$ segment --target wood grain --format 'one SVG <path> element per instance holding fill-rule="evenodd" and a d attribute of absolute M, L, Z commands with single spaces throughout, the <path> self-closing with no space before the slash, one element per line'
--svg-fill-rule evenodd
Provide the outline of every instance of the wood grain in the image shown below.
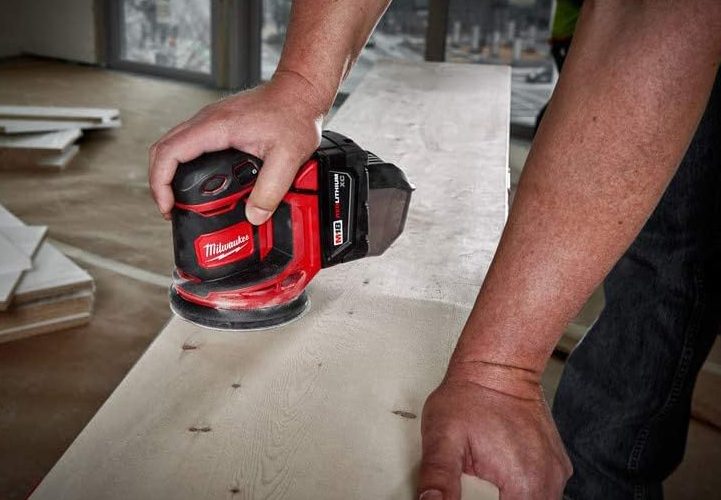
<path fill-rule="evenodd" d="M 303 319 L 284 327 L 262 332 L 222 332 L 202 329 L 174 318 L 167 326 L 33 494 L 33 499 L 186 499 L 209 498 L 268 499 L 413 499 L 420 456 L 420 416 L 425 397 L 441 380 L 446 364 L 496 247 L 506 215 L 507 159 L 510 95 L 509 68 L 471 65 L 378 63 L 335 116 L 329 128 L 349 135 L 363 146 L 404 168 L 416 188 L 404 234 L 385 255 L 325 269 L 310 286 L 313 308 Z M 492 485 L 467 479 L 463 498 L 489 499 L 498 497 Z"/>

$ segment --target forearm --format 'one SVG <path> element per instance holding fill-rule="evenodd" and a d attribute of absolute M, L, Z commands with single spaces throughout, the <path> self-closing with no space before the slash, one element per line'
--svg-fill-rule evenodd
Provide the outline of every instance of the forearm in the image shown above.
<path fill-rule="evenodd" d="M 325 112 L 330 108 L 340 85 L 365 45 L 372 31 L 391 0 L 294 0 L 285 45 L 274 79 L 285 78 L 299 80 L 301 84 L 301 98 L 311 100 L 310 104 Z"/>
<path fill-rule="evenodd" d="M 721 57 L 719 9 L 714 2 L 586 2 L 569 57 L 524 169 L 510 217 L 492 265 L 462 335 L 452 361 L 454 371 L 483 379 L 484 383 L 504 385 L 506 377 L 535 384 L 564 327 L 634 239 L 653 210 L 681 160 L 703 112 Z M 516 389 L 524 396 L 523 382 Z"/>

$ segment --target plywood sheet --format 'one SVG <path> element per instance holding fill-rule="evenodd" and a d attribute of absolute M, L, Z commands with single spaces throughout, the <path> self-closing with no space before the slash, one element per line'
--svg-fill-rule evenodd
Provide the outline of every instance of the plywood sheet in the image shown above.
<path fill-rule="evenodd" d="M 51 152 L 56 153 L 62 153 L 82 135 L 81 129 L 68 129 L 52 132 L 47 132 L 17 135 L 0 135 L 0 149 L 13 150 L 35 151 L 45 153 Z"/>
<path fill-rule="evenodd" d="M 238 333 L 207 330 L 173 319 L 37 489 L 34 499 L 134 498 L 175 499 L 213 498 L 282 499 L 413 499 L 420 456 L 420 414 L 425 397 L 442 378 L 449 357 L 497 245 L 506 215 L 507 164 L 510 99 L 509 68 L 473 65 L 380 63 L 375 67 L 337 113 L 329 128 L 346 134 L 381 157 L 403 167 L 416 188 L 404 234 L 385 255 L 323 270 L 310 287 L 313 310 L 296 323 L 270 331 Z M 497 491 L 485 482 L 479 492 L 464 491 L 464 498 L 497 498 Z"/>
<path fill-rule="evenodd" d="M 68 120 L 73 121 L 82 120 L 98 122 L 107 121 L 115 119 L 120 115 L 118 109 L 102 108 L 60 107 L 19 106 L 3 105 L 0 108 L 0 117 L 5 118 L 36 120 Z"/>
<path fill-rule="evenodd" d="M 47 233 L 47 226 L 31 226 L 19 225 L 3 226 L 0 222 L 0 234 L 12 243 L 15 248 L 30 258 L 32 258 L 40 244 L 44 239 Z"/>
<path fill-rule="evenodd" d="M 32 270 L 25 273 L 21 279 L 15 291 L 13 303 L 17 305 L 40 299 L 74 291 L 94 289 L 93 279 L 88 273 L 79 267 L 49 243 L 43 242 L 33 262 L 34 266 Z"/>
<path fill-rule="evenodd" d="M 79 151 L 79 145 L 73 145 L 63 152 L 45 156 L 35 162 L 35 167 L 59 170 L 63 169 L 75 158 Z"/>
<path fill-rule="evenodd" d="M 15 119 L 6 119 L 0 118 L 0 133 L 11 135 L 28 133 L 47 132 L 70 129 L 79 129 L 88 130 L 118 128 L 122 125 L 121 120 L 115 119 L 100 122 L 94 121 L 35 120 Z"/>
<path fill-rule="evenodd" d="M 65 294 L 12 307 L 7 311 L 0 314 L 0 342 L 38 334 L 41 328 L 44 334 L 52 330 L 47 329 L 51 325 L 64 327 L 64 320 L 82 315 L 89 316 L 92 311 L 94 296 L 93 290 L 84 290 L 79 292 Z"/>
<path fill-rule="evenodd" d="M 92 277 L 49 243 L 44 241 L 37 250 L 33 259 L 33 268 L 23 275 L 15 290 L 15 295 L 13 299 L 14 304 L 20 304 L 69 292 L 83 290 L 94 290 L 94 283 Z M 23 225 L 22 221 L 0 204 L 0 227 Z"/>
<path fill-rule="evenodd" d="M 0 275 L 3 274 L 23 271 L 31 268 L 32 266 L 30 257 L 23 252 L 17 247 L 0 231 Z"/>
<path fill-rule="evenodd" d="M 0 217 L 0 234 L 4 235 L 9 241 L 25 255 L 31 259 L 33 258 L 37 250 L 44 239 L 47 232 L 47 226 L 26 226 L 22 225 L 2 226 L 2 217 Z M 16 271 L 7 273 L 0 273 L 0 311 L 4 311 L 11 302 L 13 293 L 22 276 L 24 271 Z M 14 224 L 14 221 L 8 220 L 8 224 Z"/>
<path fill-rule="evenodd" d="M 60 152 L 34 150 L 12 149 L 0 149 L 0 169 L 20 170 L 25 169 L 35 169 L 56 171 L 63 170 L 77 155 L 79 151 L 79 145 L 69 145 L 66 149 Z"/>
<path fill-rule="evenodd" d="M 55 318 L 41 322 L 23 325 L 16 328 L 6 330 L 0 333 L 0 343 L 16 340 L 29 337 L 73 328 L 87 324 L 91 318 L 91 313 L 82 313 L 63 317 Z"/>
<path fill-rule="evenodd" d="M 0 226 L 6 227 L 7 226 L 13 226 L 24 225 L 22 221 L 13 214 L 2 205 L 0 203 Z"/>

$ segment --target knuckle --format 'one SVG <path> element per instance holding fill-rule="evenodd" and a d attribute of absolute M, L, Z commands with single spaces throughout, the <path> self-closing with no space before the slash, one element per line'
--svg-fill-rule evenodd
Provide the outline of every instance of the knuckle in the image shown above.
<path fill-rule="evenodd" d="M 164 139 L 155 144 L 157 145 L 155 147 L 155 152 L 158 157 L 162 157 L 167 155 L 170 146 L 168 140 Z"/>
<path fill-rule="evenodd" d="M 232 126 L 230 120 L 228 115 L 227 117 L 227 112 L 223 112 L 220 116 L 215 116 L 212 122 L 216 133 L 224 137 L 229 137 L 232 130 Z"/>
<path fill-rule="evenodd" d="M 153 167 L 157 164 L 158 160 L 162 159 L 167 153 L 168 149 L 168 142 L 164 139 L 162 139 L 157 142 L 151 146 L 150 153 L 150 157 L 154 164 Z"/>

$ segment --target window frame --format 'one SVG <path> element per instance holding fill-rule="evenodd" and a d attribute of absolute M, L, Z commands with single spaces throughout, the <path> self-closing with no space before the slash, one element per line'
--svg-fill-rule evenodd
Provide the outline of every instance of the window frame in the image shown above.
<path fill-rule="evenodd" d="M 260 79 L 260 59 L 261 55 L 260 38 L 262 0 L 209 0 L 211 11 L 211 67 L 209 73 L 205 73 L 127 60 L 122 57 L 122 47 L 124 32 L 123 0 L 99 0 L 104 20 L 104 63 L 111 68 L 136 73 L 207 85 L 224 89 L 235 89 L 247 87 L 257 84 Z"/>

